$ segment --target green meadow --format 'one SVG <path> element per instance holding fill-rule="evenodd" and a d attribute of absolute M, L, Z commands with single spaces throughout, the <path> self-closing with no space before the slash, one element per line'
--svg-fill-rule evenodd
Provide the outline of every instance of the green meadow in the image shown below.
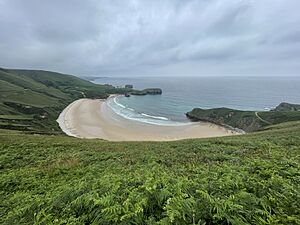
<path fill-rule="evenodd" d="M 0 206 L 1 224 L 237 224 L 300 224 L 300 157 L 300 122 L 294 122 L 270 127 L 267 131 L 232 137 L 165 142 L 110 142 L 98 140 L 84 140 L 63 136 L 33 135 L 25 134 L 15 131 L 1 131 L 0 164 L 1 171 L 0 180 Z"/>

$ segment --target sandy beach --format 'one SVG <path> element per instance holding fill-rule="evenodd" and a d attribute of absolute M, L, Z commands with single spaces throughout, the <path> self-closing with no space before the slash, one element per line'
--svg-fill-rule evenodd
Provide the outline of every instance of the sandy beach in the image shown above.
<path fill-rule="evenodd" d="M 92 99 L 79 99 L 67 106 L 60 115 L 57 121 L 62 129 L 67 135 L 82 138 L 97 138 L 112 141 L 163 141 L 196 138 L 214 137 L 221 136 L 236 135 L 237 133 L 223 127 L 214 124 L 203 122 L 197 122 L 174 126 L 170 125 L 155 125 L 126 119 L 116 113 L 107 105 L 106 100 Z"/>

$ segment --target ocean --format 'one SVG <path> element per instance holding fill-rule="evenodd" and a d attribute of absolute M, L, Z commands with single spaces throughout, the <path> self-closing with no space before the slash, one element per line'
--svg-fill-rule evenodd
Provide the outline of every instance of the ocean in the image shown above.
<path fill-rule="evenodd" d="M 154 88 L 161 88 L 164 94 L 160 95 L 133 96 L 129 97 L 120 96 L 109 101 L 108 104 L 116 113 L 128 119 L 154 124 L 165 125 L 163 124 L 174 125 L 190 122 L 184 114 L 196 107 L 205 109 L 223 107 L 244 110 L 266 111 L 276 107 L 280 102 L 300 103 L 300 77 L 125 77 L 115 77 L 105 78 L 97 78 L 94 82 L 100 84 L 111 84 L 115 86 L 123 86 L 126 84 L 132 84 L 135 89 Z"/>

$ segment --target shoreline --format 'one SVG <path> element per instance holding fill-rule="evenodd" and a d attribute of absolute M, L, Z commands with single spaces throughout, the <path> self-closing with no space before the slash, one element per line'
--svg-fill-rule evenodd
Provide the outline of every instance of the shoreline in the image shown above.
<path fill-rule="evenodd" d="M 80 138 L 93 139 L 102 139 L 110 141 L 169 141 L 186 139 L 201 138 L 215 137 L 235 135 L 241 134 L 225 127 L 206 122 L 193 122 L 176 126 L 172 125 L 160 125 L 150 124 L 133 120 L 127 119 L 119 115 L 110 108 L 107 104 L 107 100 L 115 97 L 118 95 L 112 95 L 107 99 L 89 99 L 85 98 L 77 100 L 68 105 L 60 114 L 57 120 L 58 123 L 63 132 L 69 136 Z"/>

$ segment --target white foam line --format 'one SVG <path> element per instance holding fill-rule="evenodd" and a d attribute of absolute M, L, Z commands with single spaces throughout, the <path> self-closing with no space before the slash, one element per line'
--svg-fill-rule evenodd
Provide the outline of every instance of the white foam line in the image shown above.
<path fill-rule="evenodd" d="M 157 119 L 168 121 L 169 119 L 165 117 L 156 116 L 150 115 L 143 113 L 141 113 L 141 115 L 152 118 Z"/>
<path fill-rule="evenodd" d="M 136 118 L 128 116 L 121 112 L 121 110 L 116 110 L 110 103 L 110 101 L 109 101 L 107 102 L 106 102 L 108 107 L 114 112 L 118 115 L 129 120 L 137 121 L 138 122 L 150 124 L 154 125 L 167 126 L 184 126 L 194 124 L 191 122 L 186 123 L 180 122 L 170 121 L 169 119 L 164 117 L 160 117 L 160 119 L 162 121 L 160 122 L 156 122 L 146 119 L 140 118 Z M 114 96 L 112 104 L 113 103 L 116 103 L 117 106 L 119 106 L 124 109 L 128 109 L 121 104 L 116 102 Z M 150 118 L 157 119 L 158 121 L 157 117 L 151 116 L 143 113 L 145 117 L 146 116 Z M 164 121 L 169 121 L 169 123 L 160 123 Z M 165 118 L 163 119 L 161 119 L 161 118 Z"/>
<path fill-rule="evenodd" d="M 127 108 L 125 106 L 121 104 L 116 101 L 116 97 L 114 97 L 113 100 L 117 105 L 125 109 Z"/>

